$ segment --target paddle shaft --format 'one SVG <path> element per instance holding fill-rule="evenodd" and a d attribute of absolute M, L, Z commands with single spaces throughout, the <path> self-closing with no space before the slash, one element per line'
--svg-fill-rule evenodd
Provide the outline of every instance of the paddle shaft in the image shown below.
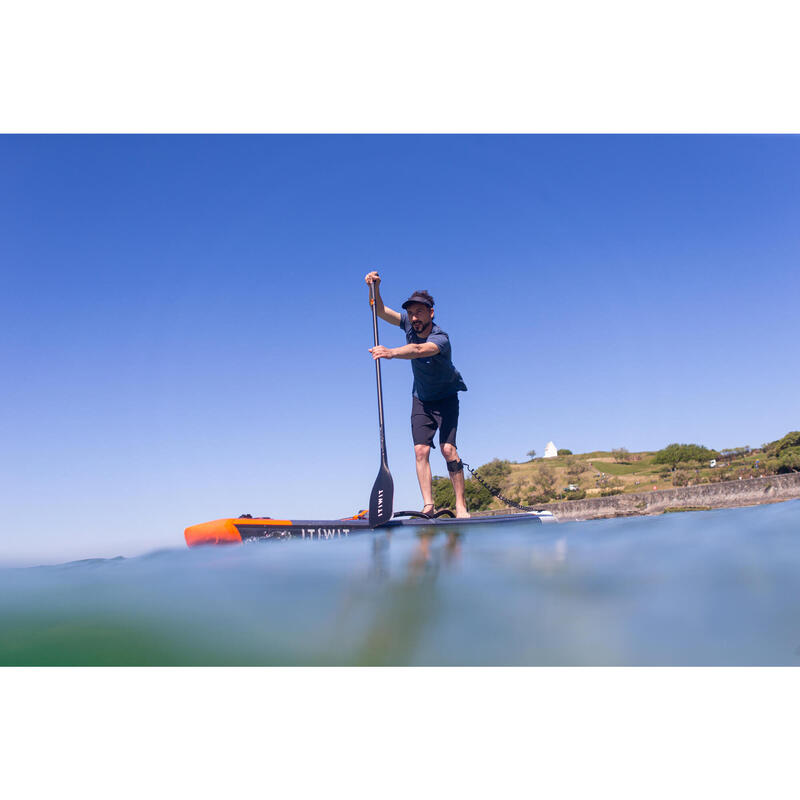
<path fill-rule="evenodd" d="M 386 449 L 382 389 L 382 385 L 380 359 L 375 359 L 378 407 L 381 458 L 382 464 L 388 467 L 388 462 Z M 374 284 L 370 284 L 370 303 L 372 310 L 374 337 L 374 344 L 377 348 L 379 344 L 378 323 Z"/>

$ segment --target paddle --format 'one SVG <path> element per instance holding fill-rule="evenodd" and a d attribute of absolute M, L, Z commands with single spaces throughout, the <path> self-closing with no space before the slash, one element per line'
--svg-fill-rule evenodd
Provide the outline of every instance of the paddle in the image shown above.
<path fill-rule="evenodd" d="M 380 439 L 381 465 L 371 493 L 369 505 L 369 527 L 374 528 L 389 522 L 392 518 L 393 500 L 393 480 L 388 465 L 386 449 L 382 395 L 382 389 L 380 359 L 375 359 L 378 405 Z M 378 326 L 374 284 L 370 284 L 370 303 L 372 311 L 374 335 L 374 346 L 379 346 Z"/>

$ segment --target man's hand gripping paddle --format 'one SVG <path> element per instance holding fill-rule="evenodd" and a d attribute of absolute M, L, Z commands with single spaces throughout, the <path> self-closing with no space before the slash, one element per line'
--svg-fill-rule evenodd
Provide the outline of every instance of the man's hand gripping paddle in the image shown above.
<path fill-rule="evenodd" d="M 393 480 L 388 466 L 385 439 L 380 358 L 375 359 L 377 390 L 380 440 L 381 465 L 370 496 L 368 521 L 371 528 L 375 528 L 388 522 L 392 519 L 393 507 Z M 374 346 L 379 346 L 377 314 L 374 284 L 370 283 L 370 303 L 372 311 L 374 335 Z"/>

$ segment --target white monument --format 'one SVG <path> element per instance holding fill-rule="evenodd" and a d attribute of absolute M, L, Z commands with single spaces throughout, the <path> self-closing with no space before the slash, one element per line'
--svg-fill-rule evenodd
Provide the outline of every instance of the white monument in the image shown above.
<path fill-rule="evenodd" d="M 551 441 L 545 446 L 544 458 L 553 458 L 558 456 L 557 449 L 554 443 Z"/>

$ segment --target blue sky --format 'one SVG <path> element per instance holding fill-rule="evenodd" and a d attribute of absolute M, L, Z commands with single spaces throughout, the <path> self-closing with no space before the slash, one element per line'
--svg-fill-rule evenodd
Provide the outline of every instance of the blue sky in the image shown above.
<path fill-rule="evenodd" d="M 366 505 L 379 462 L 370 311 L 363 276 L 371 267 L 381 270 L 385 302 L 396 309 L 413 289 L 429 289 L 469 390 L 463 397 L 458 451 L 474 466 L 496 457 L 518 460 L 551 440 L 576 452 L 617 447 L 654 450 L 676 440 L 720 447 L 762 444 L 798 427 L 795 309 L 798 294 L 800 138 L 782 136 L 342 136 L 0 136 L 0 262 L 3 280 L 2 526 L 0 560 L 130 555 L 161 546 L 180 546 L 185 525 L 244 512 L 289 517 L 342 516 Z M 396 486 L 395 507 L 419 505 L 409 427 L 411 371 L 407 361 L 384 363 L 388 455 Z M 402 344 L 399 329 L 382 326 L 382 344 Z M 434 473 L 444 473 L 438 451 L 433 454 Z"/>

